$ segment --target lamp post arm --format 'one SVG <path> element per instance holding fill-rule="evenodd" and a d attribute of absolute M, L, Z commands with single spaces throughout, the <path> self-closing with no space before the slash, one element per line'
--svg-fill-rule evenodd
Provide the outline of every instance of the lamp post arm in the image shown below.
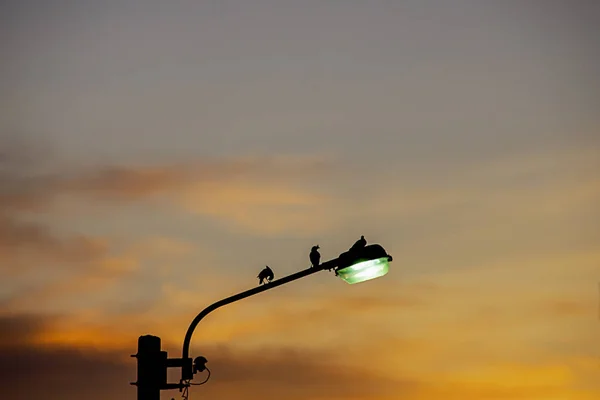
<path fill-rule="evenodd" d="M 189 358 L 189 349 L 192 336 L 196 327 L 203 318 L 213 311 L 221 307 L 282 285 L 290 282 L 324 270 L 330 270 L 337 266 L 338 258 L 323 263 L 316 267 L 312 267 L 287 276 L 255 288 L 247 290 L 216 302 L 207 307 L 198 314 L 191 323 L 186 333 L 183 345 L 182 357 L 184 361 Z"/>

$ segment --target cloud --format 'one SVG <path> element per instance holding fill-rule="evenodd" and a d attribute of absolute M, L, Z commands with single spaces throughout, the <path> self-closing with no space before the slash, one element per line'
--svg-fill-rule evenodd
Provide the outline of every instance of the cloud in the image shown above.
<path fill-rule="evenodd" d="M 326 208 L 333 203 L 331 198 L 318 192 L 310 183 L 310 179 L 326 170 L 327 164 L 313 157 L 267 157 L 261 158 L 242 157 L 235 159 L 220 159 L 195 162 L 187 165 L 169 165 L 153 167 L 142 167 L 112 168 L 67 180 L 60 189 L 77 196 L 86 195 L 95 200 L 107 200 L 126 201 L 159 198 L 169 202 L 177 208 L 201 216 L 205 216 L 223 223 L 226 228 L 247 232 L 270 235 L 285 232 L 299 234 L 311 234 L 329 228 L 334 221 L 326 214 Z"/>
<path fill-rule="evenodd" d="M 585 337 L 577 333 L 597 321 L 588 298 L 576 297 L 584 282 L 597 277 L 597 254 L 577 251 L 559 258 L 547 253 L 559 244 L 566 230 L 574 232 L 588 219 L 555 225 L 568 215 L 582 216 L 591 211 L 597 188 L 585 173 L 572 183 L 546 159 L 527 171 L 527 163 L 505 174 L 499 166 L 494 174 L 480 171 L 452 186 L 417 186 L 403 197 L 392 187 L 387 197 L 405 202 L 366 202 L 361 216 L 375 211 L 403 223 L 401 230 L 412 240 L 389 242 L 403 268 L 403 283 L 415 276 L 428 279 L 422 287 L 410 293 L 396 282 L 378 285 L 378 293 L 358 290 L 339 298 L 333 288 L 326 296 L 313 290 L 297 304 L 290 295 L 272 295 L 276 301 L 220 312 L 218 323 L 203 325 L 200 342 L 214 372 L 210 385 L 195 390 L 214 390 L 215 396 L 238 397 L 241 391 L 257 390 L 273 397 L 291 393 L 292 398 L 368 398 L 405 399 L 452 398 L 548 398 L 552 395 L 578 399 L 574 388 L 584 382 L 571 380 L 580 370 L 569 371 L 541 362 L 546 351 L 572 356 L 597 342 L 593 329 Z M 14 344 L 3 360 L 38 360 L 51 366 L 56 358 L 56 379 L 66 387 L 54 386 L 46 376 L 39 381 L 58 393 L 56 398 L 71 399 L 64 376 L 74 374 L 79 393 L 93 400 L 95 389 L 106 398 L 131 398 L 135 391 L 126 384 L 136 378 L 134 368 L 120 361 L 134 351 L 136 336 L 147 331 L 159 333 L 166 340 L 179 342 L 197 307 L 220 297 L 215 288 L 238 284 L 225 273 L 212 277 L 196 266 L 199 276 L 186 273 L 169 278 L 162 261 L 183 260 L 193 254 L 191 244 L 159 233 L 117 242 L 113 238 L 85 235 L 35 219 L 53 211 L 64 196 L 91 207 L 106 202 L 116 206 L 160 200 L 157 204 L 215 219 L 234 231 L 270 234 L 297 230 L 306 235 L 332 228 L 345 215 L 346 202 L 310 182 L 324 167 L 316 161 L 291 161 L 283 159 L 230 162 L 240 168 L 208 163 L 216 169 L 202 174 L 199 164 L 122 167 L 28 177 L 12 171 L 0 193 L 5 195 L 0 213 L 0 234 L 2 265 L 15 278 L 28 270 L 54 276 L 31 284 L 2 305 L 2 309 L 23 310 L 59 304 L 72 313 L 67 320 L 14 316 L 0 324 L 5 342 Z M 80 370 L 94 371 L 102 385 L 123 391 L 113 393 L 79 377 Z M 574 171 L 592 170 L 595 163 L 573 159 Z M 23 393 L 11 392 L 14 398 L 30 398 L 31 388 L 21 379 Z M 484 178 L 494 176 L 502 186 L 478 186 Z M 540 364 L 522 365 L 519 357 L 534 358 Z M 563 178 L 543 183 L 542 174 Z M 544 376 L 556 380 L 557 385 L 543 385 Z M 30 375 L 29 361 L 17 371 Z M 134 293 L 139 289 L 151 295 L 138 299 Z M 491 367 L 480 374 L 471 369 L 484 365 Z M 531 384 L 518 379 L 520 375 L 533 377 Z M 364 353 L 377 362 L 370 364 L 358 353 Z M 105 355 L 89 346 L 105 347 Z M 455 370 L 438 381 L 442 371 Z M 373 387 L 383 387 L 382 393 L 371 393 Z M 567 316 L 569 324 L 554 325 Z M 335 347 L 321 353 L 325 343 Z M 383 297 L 383 292 L 406 295 Z M 139 278 L 134 288 L 128 278 Z M 532 181 L 544 189 L 538 194 Z M 348 390 L 339 383 L 353 382 Z M 542 208 L 537 201 L 550 198 Z M 3 290 L 13 290 L 13 280 Z M 325 213 L 333 205 L 333 216 Z"/>
<path fill-rule="evenodd" d="M 31 314 L 5 314 L 0 317 L 0 348 L 10 347 L 24 345 L 31 343 L 38 339 L 38 335 L 42 332 L 47 325 L 46 317 L 42 317 Z"/>
<path fill-rule="evenodd" d="M 44 173 L 36 175 L 37 159 L 30 163 L 30 151 L 21 147 L 8 146 L 10 152 L 5 149 L 0 158 L 0 271 L 11 276 L 25 272 L 37 265 L 42 265 L 48 269 L 63 264 L 83 263 L 101 258 L 108 252 L 108 246 L 104 239 L 77 234 L 66 237 L 59 235 L 46 225 L 28 217 L 32 213 L 42 212 L 51 206 L 54 192 L 54 187 L 59 180 L 56 175 Z"/>
<path fill-rule="evenodd" d="M 323 197 L 293 185 L 323 171 L 326 165 L 320 157 L 241 157 L 230 159 L 209 159 L 187 163 L 153 166 L 118 166 L 80 169 L 74 168 L 45 168 L 43 157 L 31 159 L 32 148 L 9 146 L 0 160 L 0 272 L 14 280 L 12 286 L 2 288 L 3 306 L 23 309 L 39 304 L 49 306 L 80 294 L 87 298 L 136 271 L 144 260 L 171 262 L 198 251 L 190 243 L 159 235 L 133 238 L 134 243 L 126 245 L 112 238 L 110 232 L 104 237 L 89 235 L 85 231 L 70 232 L 67 224 L 61 224 L 61 212 L 73 213 L 72 205 L 88 207 L 88 217 L 94 218 L 96 204 L 107 204 L 119 207 L 126 203 L 138 205 L 143 201 L 160 199 L 167 212 L 176 210 L 198 214 L 222 221 L 231 229 L 239 227 L 257 232 L 299 231 L 301 226 L 311 226 L 307 217 Z M 76 200 L 61 210 L 64 199 Z M 312 223 L 313 230 L 323 225 Z"/>
<path fill-rule="evenodd" d="M 567 317 L 588 316 L 592 316 L 600 311 L 599 305 L 592 302 L 587 302 L 579 300 L 556 300 L 547 302 L 539 308 L 544 311 L 551 316 L 559 317 L 563 318 Z"/>
<path fill-rule="evenodd" d="M 132 250 L 137 253 L 143 253 L 154 256 L 178 257 L 187 255 L 193 252 L 195 245 L 191 243 L 184 241 L 162 236 L 151 236 L 135 244 Z"/>
<path fill-rule="evenodd" d="M 129 398 L 135 395 L 135 388 L 128 385 L 129 381 L 135 381 L 135 361 L 126 356 L 135 352 L 135 338 L 131 340 L 131 349 L 103 351 L 98 349 L 41 345 L 34 339 L 41 336 L 51 323 L 47 318 L 32 316 L 0 316 L 0 325 L 3 329 L 5 346 L 0 353 L 0 368 L 3 372 L 0 378 L 0 397 L 5 398 L 28 399 L 42 398 L 68 400 L 84 397 L 93 400 L 108 398 Z M 360 399 L 375 398 L 379 395 L 410 393 L 418 383 L 414 381 L 381 377 L 358 365 L 343 365 L 336 363 L 334 354 L 318 353 L 291 348 L 259 348 L 252 350 L 242 350 L 232 346 L 218 346 L 205 349 L 210 355 L 209 366 L 214 373 L 209 384 L 200 388 L 192 388 L 209 397 L 237 397 L 250 393 L 259 393 L 262 399 L 272 399 L 284 397 L 291 399 L 320 398 Z"/>
<path fill-rule="evenodd" d="M 57 178 L 52 172 L 48 172 L 47 165 L 48 154 L 38 147 L 30 146 L 21 139 L 0 137 L 0 215 L 15 211 L 26 211 L 39 210 L 47 206 L 49 199 L 47 195 L 52 189 L 56 182 Z"/>
<path fill-rule="evenodd" d="M 0 322 L 3 334 L 0 355 L 0 368 L 3 372 L 0 378 L 0 397 L 15 399 L 78 399 L 82 396 L 92 399 L 112 398 L 116 395 L 125 398 L 129 394 L 124 381 L 128 376 L 134 376 L 135 371 L 121 362 L 123 356 L 117 353 L 105 353 L 91 349 L 80 349 L 65 347 L 48 347 L 36 344 L 38 340 L 50 326 L 51 322 L 48 318 L 37 315 L 15 315 L 9 316 L 1 315 Z"/>
<path fill-rule="evenodd" d="M 469 366 L 461 362 L 460 358 L 434 358 L 424 371 L 414 358 L 420 350 L 410 351 L 415 341 L 391 342 L 383 336 L 378 346 L 385 349 L 390 357 L 380 358 L 374 352 L 354 353 L 348 358 L 343 345 L 315 350 L 300 344 L 294 347 L 265 344 L 249 348 L 231 342 L 225 345 L 204 344 L 201 352 L 193 355 L 205 355 L 213 375 L 207 385 L 190 389 L 193 396 L 200 392 L 207 397 L 234 398 L 258 396 L 263 399 L 288 398 L 293 400 L 311 398 L 325 399 L 386 400 L 396 399 L 419 400 L 434 398 L 487 400 L 493 398 L 524 399 L 571 398 L 576 400 L 593 399 L 599 388 L 593 385 L 597 363 L 588 358 L 557 359 L 545 362 L 529 361 L 502 362 L 490 360 L 483 364 Z M 115 338 L 119 347 L 96 348 L 66 343 L 47 344 L 43 337 L 61 332 L 57 319 L 38 315 L 0 315 L 0 351 L 0 394 L 1 398 L 32 399 L 41 398 L 67 400 L 85 398 L 96 400 L 108 398 L 125 399 L 135 396 L 135 388 L 127 384 L 136 379 L 135 362 L 129 355 L 135 353 L 137 336 L 133 335 L 126 340 Z M 171 358 L 180 356 L 180 347 L 163 340 L 163 346 Z M 179 375 L 177 370 L 172 370 L 170 381 L 177 382 Z M 165 396 L 176 396 L 178 392 L 164 392 Z M 586 386 L 583 376 L 590 379 Z"/>
<path fill-rule="evenodd" d="M 542 400 L 553 398 L 565 398 L 579 400 L 588 400 L 597 396 L 597 390 L 591 387 L 585 388 L 578 379 L 577 374 L 588 371 L 576 369 L 572 363 L 540 363 L 524 361 L 519 363 L 496 363 L 485 366 L 481 365 L 471 369 L 458 369 L 447 374 L 441 373 L 437 374 L 435 382 L 423 387 L 416 398 L 438 398 L 442 396 L 450 400 L 465 398 L 478 400 L 497 399 Z"/>
<path fill-rule="evenodd" d="M 404 251 L 403 256 L 408 264 L 426 266 L 437 266 L 435 273 L 471 265 L 481 266 L 488 263 L 521 263 L 522 268 L 528 269 L 527 259 L 534 256 L 549 255 L 556 256 L 573 252 L 595 249 L 600 236 L 596 221 L 600 220 L 600 188 L 596 172 L 600 167 L 598 152 L 590 150 L 574 153 L 569 151 L 528 159 L 524 156 L 492 161 L 421 181 L 417 179 L 401 181 L 383 194 L 375 195 L 364 211 L 366 224 L 372 230 L 386 235 L 386 243 L 395 243 Z"/>
<path fill-rule="evenodd" d="M 182 269 L 176 270 L 173 265 L 186 261 L 190 255 L 198 254 L 198 246 L 176 239 L 158 236 L 148 236 L 126 242 L 106 241 L 106 251 L 100 252 L 94 257 L 85 259 L 77 263 L 61 264 L 49 270 L 47 268 L 49 256 L 45 253 L 40 254 L 40 260 L 46 263 L 29 265 L 30 273 L 19 270 L 12 275 L 15 279 L 20 278 L 25 281 L 23 286 L 15 288 L 12 295 L 5 299 L 1 307 L 22 310 L 44 308 L 70 309 L 79 313 L 83 308 L 95 307 L 100 303 L 110 315 L 103 315 L 109 319 L 122 314 L 129 315 L 132 311 L 141 312 L 151 306 L 155 307 L 160 296 L 159 287 L 176 281 L 180 287 L 190 281 L 189 277 L 182 283 Z M 212 254 L 201 248 L 200 253 Z M 41 274 L 43 279 L 34 279 Z M 151 289 L 156 285 L 157 293 Z M 168 300 L 166 304 L 174 304 Z"/>
<path fill-rule="evenodd" d="M 27 284 L 16 290 L 5 300 L 0 309 L 23 310 L 35 309 L 40 310 L 52 310 L 56 308 L 63 309 L 68 308 L 75 310 L 85 307 L 86 301 L 103 292 L 122 279 L 132 275 L 139 268 L 139 260 L 128 256 L 115 257 L 111 256 L 103 256 L 84 264 L 79 264 L 77 270 L 70 269 L 65 271 L 54 270 L 55 278 L 50 274 L 44 274 L 45 279 L 39 282 Z M 36 274 L 32 271 L 33 275 L 26 275 L 28 279 Z"/>
<path fill-rule="evenodd" d="M 11 159 L 11 167 L 0 173 L 0 203 L 4 217 L 14 220 L 15 214 L 27 212 L 34 214 L 50 210 L 57 211 L 57 206 L 67 200 L 79 200 L 71 203 L 79 208 L 85 205 L 91 208 L 99 204 L 115 205 L 146 201 L 203 216 L 222 222 L 228 228 L 263 234 L 274 234 L 286 231 L 304 234 L 331 226 L 331 220 L 323 209 L 332 202 L 329 197 L 319 192 L 312 180 L 326 172 L 334 172 L 330 157 L 306 156 L 243 156 L 232 158 L 207 158 L 190 162 L 159 165 L 118 165 L 89 168 L 67 167 L 52 172 L 33 170 L 24 173 L 15 165 L 21 158 Z"/>
<path fill-rule="evenodd" d="M 385 296 L 377 299 L 375 295 L 347 296 L 307 296 L 300 302 L 283 295 L 263 301 L 259 299 L 239 306 L 231 306 L 220 309 L 205 320 L 197 330 L 194 336 L 199 343 L 211 342 L 218 343 L 242 343 L 250 345 L 261 345 L 268 341 L 285 347 L 310 337 L 307 347 L 317 347 L 330 344 L 336 337 L 343 336 L 346 343 L 355 343 L 359 349 L 363 344 L 362 339 L 372 334 L 377 336 L 382 324 L 375 325 L 368 329 L 356 331 L 356 324 L 367 324 L 373 318 L 385 318 L 394 313 L 405 313 L 425 305 L 420 298 L 397 296 Z M 123 342 L 118 337 L 135 334 L 151 328 L 153 332 L 158 332 L 166 340 L 179 343 L 194 315 L 220 297 L 207 296 L 204 290 L 182 290 L 177 284 L 162 284 L 162 293 L 154 293 L 149 304 L 139 301 L 138 308 L 127 310 L 120 306 L 118 312 L 110 311 L 112 300 L 106 300 L 94 308 L 72 310 L 75 306 L 71 307 L 72 317 L 61 323 L 61 330 L 48 336 L 51 343 L 63 343 L 114 347 Z M 110 335 L 102 334 L 109 331 Z"/>
<path fill-rule="evenodd" d="M 497 158 L 463 166 L 459 169 L 432 176 L 404 177 L 381 196 L 374 192 L 372 206 L 374 212 L 386 217 L 409 217 L 457 212 L 467 215 L 476 213 L 484 217 L 503 217 L 509 215 L 516 218 L 554 217 L 597 202 L 600 197 L 600 184 L 595 173 L 600 167 L 600 159 L 597 148 L 579 148 L 548 152 L 543 152 L 512 155 L 508 157 Z"/>
<path fill-rule="evenodd" d="M 32 222 L 23 222 L 11 217 L 0 214 L 0 259 L 3 272 L 7 273 L 14 272 L 22 272 L 10 264 L 19 255 L 35 259 L 41 256 L 45 262 L 58 263 L 77 263 L 95 259 L 107 252 L 107 243 L 102 239 L 79 235 L 64 239 L 54 235 L 48 227 Z"/>
<path fill-rule="evenodd" d="M 250 350 L 243 350 L 233 347 L 217 347 L 206 351 L 216 355 L 213 360 L 209 359 L 209 365 L 214 375 L 211 390 L 224 396 L 238 396 L 242 393 L 260 393 L 261 398 L 279 398 L 285 393 L 286 398 L 298 399 L 313 398 L 369 399 L 392 394 L 399 396 L 410 394 L 420 384 L 416 381 L 399 378 L 394 379 L 379 376 L 370 372 L 368 366 L 361 366 L 362 363 L 344 364 L 337 362 L 335 352 L 329 351 L 312 351 L 304 349 L 282 348 L 261 348 Z"/>
<path fill-rule="evenodd" d="M 325 330 L 334 331 L 346 336 L 347 343 L 362 339 L 356 337 L 357 333 L 354 325 L 374 317 L 384 317 L 410 309 L 418 308 L 427 305 L 420 297 L 414 296 L 370 294 L 354 296 L 349 294 L 344 296 L 312 293 L 310 298 L 295 299 L 281 295 L 278 301 L 267 300 L 255 303 L 254 307 L 245 306 L 250 311 L 248 315 L 231 311 L 226 315 L 221 314 L 218 326 L 206 325 L 203 329 L 203 336 L 216 341 L 243 339 L 247 340 L 265 335 L 272 337 L 278 337 L 287 342 L 296 339 L 318 335 L 322 335 Z M 367 336 L 377 330 L 377 326 L 360 332 Z M 320 338 L 315 338 L 313 342 L 321 344 Z"/>
<path fill-rule="evenodd" d="M 15 219 L 0 215 L 0 273 L 12 283 L 2 287 L 3 309 L 36 309 L 52 307 L 68 298 L 73 299 L 78 294 L 89 295 L 118 280 L 129 274 L 137 268 L 137 260 L 125 255 L 113 254 L 111 247 L 112 243 L 105 239 L 78 234 L 69 236 L 55 234 L 47 226 L 31 222 L 19 222 Z"/>
<path fill-rule="evenodd" d="M 334 200 L 328 196 L 315 194 L 289 185 L 257 180 L 233 183 L 229 182 L 218 182 L 207 184 L 199 184 L 188 189 L 181 196 L 181 204 L 192 213 L 212 217 L 222 221 L 229 227 L 238 231 L 269 235 L 275 235 L 285 233 L 297 235 L 313 235 L 330 229 L 335 221 L 332 217 L 330 207 L 334 204 Z"/>
<path fill-rule="evenodd" d="M 137 200 L 160 194 L 174 195 L 176 190 L 185 190 L 188 185 L 195 187 L 206 183 L 206 189 L 211 189 L 211 184 L 234 183 L 259 183 L 260 181 L 281 182 L 309 177 L 323 171 L 327 164 L 315 157 L 299 157 L 295 156 L 285 157 L 270 156 L 266 157 L 209 158 L 186 163 L 146 166 L 142 165 L 112 166 L 65 175 L 55 187 L 59 191 L 88 195 L 100 199 Z M 211 192 L 206 190 L 205 195 L 210 196 Z"/>

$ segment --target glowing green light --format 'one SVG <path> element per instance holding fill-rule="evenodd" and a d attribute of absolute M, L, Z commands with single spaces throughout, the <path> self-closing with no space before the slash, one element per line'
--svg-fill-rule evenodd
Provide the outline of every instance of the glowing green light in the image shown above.
<path fill-rule="evenodd" d="M 389 270 L 389 264 L 388 257 L 379 258 L 371 260 L 361 261 L 348 267 L 341 269 L 337 271 L 339 277 L 343 280 L 350 284 L 359 283 L 386 275 Z"/>

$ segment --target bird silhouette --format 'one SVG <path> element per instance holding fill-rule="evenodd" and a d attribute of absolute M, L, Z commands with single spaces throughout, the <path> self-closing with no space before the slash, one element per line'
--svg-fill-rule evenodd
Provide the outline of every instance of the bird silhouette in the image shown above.
<path fill-rule="evenodd" d="M 365 247 L 367 243 L 366 239 L 361 234 L 361 238 L 357 241 L 354 244 L 350 249 L 352 251 L 358 250 Z"/>
<path fill-rule="evenodd" d="M 270 267 L 266 266 L 258 275 L 257 278 L 259 278 L 259 285 L 265 283 L 271 282 L 274 278 L 274 273 Z"/>
<path fill-rule="evenodd" d="M 316 267 L 320 265 L 320 253 L 318 252 L 319 246 L 320 245 L 316 245 L 311 248 L 311 251 L 309 256 L 312 266 L 312 267 Z"/>

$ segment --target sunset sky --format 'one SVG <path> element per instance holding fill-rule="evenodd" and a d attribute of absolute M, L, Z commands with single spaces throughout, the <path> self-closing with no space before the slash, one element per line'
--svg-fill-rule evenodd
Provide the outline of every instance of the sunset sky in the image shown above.
<path fill-rule="evenodd" d="M 485 0 L 299 0 L 164 1 L 160 0 L 8 0 L 0 4 L 0 367 L 0 398 L 16 400 L 135 400 L 135 354 L 138 335 L 159 335 L 170 357 L 180 357 L 184 334 L 193 317 L 211 302 L 258 285 L 257 273 L 268 264 L 278 278 L 309 267 L 309 248 L 319 243 L 324 261 L 338 256 L 361 236 L 385 247 L 394 259 L 387 277 L 351 286 L 325 271 L 216 311 L 200 324 L 192 341 L 191 356 L 206 356 L 213 375 L 207 385 L 191 388 L 190 399 L 391 400 L 588 400 L 600 398 L 600 7 L 599 1 Z M 179 391 L 163 392 L 163 399 L 179 398 Z"/>

